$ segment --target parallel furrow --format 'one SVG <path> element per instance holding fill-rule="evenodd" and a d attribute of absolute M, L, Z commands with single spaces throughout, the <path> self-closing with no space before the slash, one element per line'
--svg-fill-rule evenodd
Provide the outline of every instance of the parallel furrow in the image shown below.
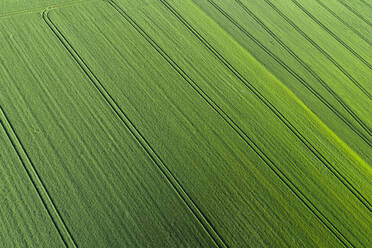
<path fill-rule="evenodd" d="M 55 204 L 45 185 L 30 158 L 24 146 L 20 140 L 13 126 L 9 120 L 4 110 L 0 107 L 0 121 L 1 125 L 5 131 L 24 168 L 27 174 L 41 201 L 59 234 L 63 242 L 66 247 L 78 247 L 73 237 Z"/>
<path fill-rule="evenodd" d="M 354 247 L 350 242 L 329 220 L 302 192 L 280 169 L 263 151 L 236 123 L 232 118 L 211 99 L 197 84 L 183 69 L 179 67 L 177 63 L 170 57 L 125 11 L 112 1 L 109 1 L 114 8 L 120 11 L 123 16 L 150 44 L 182 77 L 218 114 L 227 122 L 230 126 L 254 151 L 268 166 L 279 178 L 303 203 L 343 244 L 347 247 Z"/>
<path fill-rule="evenodd" d="M 347 180 L 325 157 L 305 138 L 303 134 L 299 131 L 293 125 L 272 103 L 256 89 L 252 83 L 251 83 L 238 71 L 196 30 L 165 0 L 160 0 L 160 1 L 194 36 L 201 41 L 202 44 L 229 70 L 271 111 L 272 111 L 279 120 L 301 141 L 316 157 L 340 182 L 342 182 L 347 189 L 371 212 L 372 207 L 370 202 Z"/>
<path fill-rule="evenodd" d="M 316 23 L 324 30 L 335 39 L 346 49 L 351 53 L 357 58 L 370 69 L 372 70 L 372 65 L 367 61 L 353 49 L 348 45 L 340 38 L 334 33 L 329 29 L 321 22 L 314 16 L 303 6 L 297 1 L 295 0 L 290 0 L 300 9 L 310 18 Z"/>
<path fill-rule="evenodd" d="M 239 0 L 235 0 L 242 8 L 245 12 L 249 15 L 272 37 L 289 53 L 291 54 L 294 59 L 298 62 L 324 87 L 340 104 L 363 129 L 372 137 L 372 131 L 348 105 L 342 99 L 320 76 L 312 70 L 310 66 L 306 63 L 289 47 L 273 32 L 265 25 L 263 21 L 259 18 L 245 5 Z M 367 138 L 369 145 L 371 141 Z"/>
<path fill-rule="evenodd" d="M 369 3 L 365 0 L 360 0 L 360 2 L 361 2 L 371 9 L 372 11 L 372 4 Z"/>
<path fill-rule="evenodd" d="M 319 5 L 327 11 L 333 16 L 340 22 L 348 28 L 358 36 L 369 45 L 372 46 L 372 42 L 356 29 L 346 22 L 332 10 L 325 5 L 321 0 L 315 0 Z"/>
<path fill-rule="evenodd" d="M 279 178 L 303 203 L 338 239 L 347 247 L 354 247 L 350 242 L 330 221 L 310 200 L 280 169 L 264 152 L 236 123 L 230 116 L 209 97 L 187 73 L 163 50 L 140 26 L 119 6 L 114 2 L 110 0 L 109 2 L 115 9 L 119 11 L 122 15 L 150 44 L 172 67 L 173 69 L 177 71 L 188 84 L 216 111 L 230 126 L 254 151 Z"/>
<path fill-rule="evenodd" d="M 277 62 L 296 79 L 317 98 L 335 114 L 339 118 L 355 133 L 364 141 L 370 146 L 372 146 L 371 140 L 367 137 L 357 128 L 331 104 L 318 92 L 289 66 L 272 52 L 255 37 L 250 33 L 241 25 L 219 6 L 212 0 L 208 0 L 211 5 L 215 8 L 223 15 L 232 23 L 243 33 L 262 49 L 271 57 Z M 345 107 L 344 103 L 338 95 L 316 74 L 311 69 L 307 64 L 303 61 L 287 46 L 274 34 L 258 19 L 255 15 L 251 16 L 263 26 L 268 33 L 289 53 L 310 73 L 327 89 L 329 93 L 333 95 L 338 101 L 341 101 L 341 105 Z M 254 14 L 248 10 L 249 9 L 244 9 L 250 14 Z M 350 108 L 345 108 L 347 112 Z M 359 118 L 356 121 L 358 122 Z M 350 114 L 352 117 L 354 116 Z"/>
<path fill-rule="evenodd" d="M 276 12 L 289 24 L 302 36 L 311 44 L 318 50 L 330 61 L 358 88 L 371 100 L 372 100 L 372 96 L 370 92 L 369 92 L 351 75 L 329 54 L 314 41 L 304 32 L 291 20 L 282 12 L 269 0 L 263 0 Z M 365 127 L 369 129 L 369 133 L 370 131 L 372 134 L 371 128 Z"/>
<path fill-rule="evenodd" d="M 161 172 L 177 194 L 184 202 L 191 212 L 198 220 L 205 230 L 219 247 L 228 247 L 225 243 L 218 233 L 217 233 L 212 225 L 189 195 L 184 189 L 177 178 L 172 173 L 164 162 L 137 128 L 124 112 L 114 99 L 108 92 L 103 85 L 90 68 L 67 39 L 48 16 L 49 10 L 44 11 L 42 16 L 45 22 L 61 43 L 63 46 L 76 62 L 112 110 L 141 146 L 157 167 Z"/>
<path fill-rule="evenodd" d="M 336 0 L 341 4 L 356 16 L 368 25 L 372 27 L 372 23 L 364 17 L 357 11 L 349 5 L 343 0 Z"/>

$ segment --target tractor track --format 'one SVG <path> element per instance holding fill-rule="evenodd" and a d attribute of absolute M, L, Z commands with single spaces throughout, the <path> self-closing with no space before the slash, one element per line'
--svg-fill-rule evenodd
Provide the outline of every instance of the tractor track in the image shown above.
<path fill-rule="evenodd" d="M 61 215 L 45 185 L 25 148 L 18 136 L 14 128 L 4 110 L 0 107 L 0 123 L 2 127 L 5 131 L 9 139 L 25 170 L 44 207 L 46 210 L 55 227 L 65 246 L 66 247 L 72 247 L 77 248 L 78 246 L 70 231 Z"/>
<path fill-rule="evenodd" d="M 320 0 L 315 0 L 319 5 L 327 11 L 333 16 L 341 23 L 351 30 L 353 32 L 358 36 L 370 46 L 372 47 L 372 42 L 362 34 L 356 29 L 349 24 L 347 23 L 339 16 L 332 10 L 328 7 Z"/>
<path fill-rule="evenodd" d="M 215 243 L 218 247 L 228 247 L 217 232 L 212 225 L 186 191 L 164 162 L 137 128 L 106 89 L 98 78 L 83 59 L 77 52 L 76 50 L 66 38 L 59 29 L 48 16 L 49 10 L 44 11 L 42 16 L 45 22 L 64 47 L 89 79 L 99 93 L 131 134 L 142 148 L 157 167 L 171 186 L 178 196 L 184 203 L 199 222 L 202 227 Z"/>
<path fill-rule="evenodd" d="M 360 19 L 365 23 L 370 26 L 372 27 L 372 23 L 360 14 L 353 8 L 349 5 L 347 4 L 342 0 L 335 0 L 337 1 L 347 9 Z"/>
<path fill-rule="evenodd" d="M 250 33 L 241 25 L 235 20 L 226 12 L 212 0 L 208 0 L 211 4 L 215 8 L 230 21 L 234 25 L 257 45 L 267 54 L 271 57 L 296 79 L 317 98 L 326 106 L 339 118 L 357 135 L 369 146 L 372 147 L 372 141 L 367 137 L 356 127 L 342 114 L 331 104 L 318 92 L 289 66 L 272 52 L 255 37 Z M 343 101 L 333 92 L 319 76 L 312 71 L 310 67 L 305 64 L 295 53 L 280 40 L 277 40 L 278 37 L 269 30 L 266 30 L 266 26 L 264 26 L 265 30 L 271 34 L 276 41 L 285 49 L 289 49 L 286 51 L 291 54 L 300 64 L 323 85 L 324 82 L 324 86 L 329 92 L 332 95 L 338 100 Z M 260 24 L 264 25 L 261 21 Z M 359 118 L 356 121 L 358 122 Z M 251 12 L 248 13 L 251 14 Z"/>
<path fill-rule="evenodd" d="M 345 186 L 370 212 L 372 208 L 370 202 L 343 176 L 303 135 L 293 125 L 271 102 L 256 89 L 252 83 L 251 83 L 238 71 L 196 30 L 165 0 L 159 0 L 165 7 L 167 9 L 203 44 L 211 53 L 213 55 L 247 87 L 260 101 L 274 113 L 277 117 L 316 157 L 332 174 L 342 182 Z"/>
<path fill-rule="evenodd" d="M 353 49 L 348 45 L 340 38 L 333 32 L 328 28 L 319 20 L 313 15 L 303 6 L 296 0 L 291 0 L 294 4 L 310 18 L 317 24 L 325 31 L 341 44 L 343 47 L 351 53 L 357 58 L 366 66 L 371 70 L 372 70 L 372 65 L 367 61 L 359 54 Z"/>
<path fill-rule="evenodd" d="M 303 31 L 291 20 L 282 12 L 269 0 L 263 0 L 280 16 L 291 26 L 302 36 L 313 46 L 321 53 L 332 63 L 358 88 L 371 100 L 372 100 L 372 95 L 350 74 L 329 54 L 315 42 Z M 237 0 L 235 1 L 239 1 L 241 0 Z"/>

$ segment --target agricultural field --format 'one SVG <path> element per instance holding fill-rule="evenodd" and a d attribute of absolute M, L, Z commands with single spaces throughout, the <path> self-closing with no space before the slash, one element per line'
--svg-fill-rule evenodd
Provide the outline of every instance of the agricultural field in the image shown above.
<path fill-rule="evenodd" d="M 295 247 L 372 247 L 372 0 L 55 0 L 2 0 L 0 4 L 0 247 Z"/>

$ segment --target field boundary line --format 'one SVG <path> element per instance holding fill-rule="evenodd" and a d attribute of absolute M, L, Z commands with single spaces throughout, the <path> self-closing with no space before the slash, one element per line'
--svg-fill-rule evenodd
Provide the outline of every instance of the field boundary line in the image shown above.
<path fill-rule="evenodd" d="M 149 157 L 157 167 L 178 196 L 184 203 L 190 211 L 192 215 L 196 218 L 206 233 L 218 247 L 227 247 L 221 236 L 216 232 L 213 226 L 182 186 L 179 181 L 173 174 L 164 162 L 137 128 L 106 89 L 101 82 L 71 44 L 48 16 L 49 10 L 45 10 L 42 15 L 45 22 L 48 26 L 82 70 L 113 111 Z"/>
<path fill-rule="evenodd" d="M 343 67 L 329 54 L 314 41 L 303 31 L 290 19 L 282 12 L 269 0 L 264 0 L 269 6 L 291 26 L 302 36 L 313 46 L 318 50 L 342 72 L 353 84 L 357 87 L 371 100 L 372 100 L 372 96 L 370 92 L 363 87 L 353 76 L 346 71 L 344 67 Z M 235 0 L 238 1 L 240 0 Z"/>
<path fill-rule="evenodd" d="M 0 18 L 4 18 L 18 15 L 29 14 L 41 12 L 45 10 L 46 8 L 51 9 L 65 7 L 90 1 L 95 1 L 93 0 L 74 0 L 70 1 L 64 2 L 58 4 L 54 4 L 47 6 L 35 8 L 26 9 L 15 11 L 13 11 L 0 15 Z"/>
<path fill-rule="evenodd" d="M 355 10 L 354 8 L 349 5 L 344 2 L 346 1 L 340 0 L 335 0 L 337 1 L 351 12 L 360 19 L 368 25 L 372 27 L 372 23 L 369 21 Z"/>
<path fill-rule="evenodd" d="M 313 15 L 302 5 L 296 0 L 291 0 L 296 6 L 310 18 L 317 24 L 325 31 L 330 35 L 336 40 L 345 48 L 357 58 L 371 70 L 372 70 L 372 65 L 367 61 L 358 53 L 352 48 L 348 45 L 339 37 L 318 19 Z"/>
<path fill-rule="evenodd" d="M 249 38 L 257 45 L 267 54 L 275 60 L 279 64 L 297 80 L 327 107 L 341 120 L 356 134 L 365 142 L 372 148 L 372 142 L 358 129 L 342 114 L 330 103 L 318 92 L 289 66 L 272 52 L 255 37 L 219 6 L 212 0 L 208 0 L 212 6 L 223 15 L 244 34 Z M 293 52 L 292 50 L 286 51 L 291 54 L 301 65 L 305 67 L 301 62 L 296 59 L 299 59 Z M 278 43 L 285 46 L 284 47 L 286 50 L 286 45 L 281 43 L 279 39 Z M 315 75 L 313 75 L 317 80 L 321 80 L 320 82 L 322 85 L 322 79 L 318 79 Z M 309 67 L 304 69 L 310 69 Z M 331 95 L 333 93 L 329 92 Z"/>
<path fill-rule="evenodd" d="M 340 22 L 351 30 L 358 36 L 363 40 L 369 45 L 372 46 L 372 42 L 367 39 L 366 37 L 353 27 L 347 23 L 338 15 L 332 10 L 328 7 L 320 0 L 315 0 L 319 5 L 327 11 L 333 16 Z"/>
<path fill-rule="evenodd" d="M 349 243 L 353 248 L 353 245 L 338 230 L 313 204 L 290 180 L 255 143 L 217 104 L 183 71 L 181 67 L 169 57 L 166 53 L 134 20 L 122 9 L 121 10 L 123 13 L 123 17 L 129 21 L 132 25 L 150 44 L 177 72 L 189 84 L 233 129 L 252 149 L 268 166 L 279 178 L 304 204 L 308 208 L 339 240 L 346 247 Z M 335 233 L 339 233 L 341 237 L 340 237 Z"/>
<path fill-rule="evenodd" d="M 291 123 L 271 102 L 256 89 L 252 83 L 251 83 L 224 58 L 201 34 L 197 31 L 165 0 L 160 0 L 164 5 L 196 38 L 200 40 L 203 45 L 230 71 L 255 95 L 258 99 L 274 113 L 283 124 L 289 128 L 292 133 L 296 135 L 299 140 L 309 149 L 328 170 L 342 182 L 359 201 L 371 212 L 371 205 L 367 199 L 363 196 L 360 193 L 343 175 L 339 173 L 337 169 L 314 147 Z"/>
<path fill-rule="evenodd" d="M 26 172 L 42 203 L 54 225 L 65 246 L 77 248 L 78 247 L 70 231 L 67 226 L 54 202 L 45 185 L 29 156 L 24 146 L 20 140 L 14 128 L 5 112 L 0 105 L 0 123 L 7 135 L 14 149 Z"/>

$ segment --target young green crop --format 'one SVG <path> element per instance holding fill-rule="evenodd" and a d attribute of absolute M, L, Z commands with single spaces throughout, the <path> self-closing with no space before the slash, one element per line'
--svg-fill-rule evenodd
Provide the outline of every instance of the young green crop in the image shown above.
<path fill-rule="evenodd" d="M 301 0 L 264 1 L 230 0 L 159 0 L 155 1 L 109 0 L 65 0 L 7 1 L 0 3 L 0 188 L 0 247 L 331 247 L 369 247 L 372 233 L 371 198 L 372 194 L 370 81 L 372 74 L 368 32 L 356 30 L 361 22 L 368 25 L 369 12 L 359 9 L 370 5 L 362 0 L 349 3 L 343 0 L 309 2 Z M 354 14 L 359 21 L 342 20 Z"/>
<path fill-rule="evenodd" d="M 0 104 L 7 113 L 9 120 L 37 171 L 77 246 L 82 247 L 213 247 L 213 242 L 188 207 L 171 186 L 167 179 L 103 98 L 85 74 L 45 23 L 38 13 L 26 17 L 20 16 L 5 19 L 0 22 L 1 32 L 1 40 L 5 40 L 0 49 L 2 55 L 0 68 L 1 76 Z M 28 220 L 30 227 L 41 225 L 44 232 L 40 237 L 45 244 L 45 239 L 49 234 L 52 243 L 56 230 L 49 224 L 52 220 L 47 218 L 48 222 Z M 17 236 L 13 226 L 7 225 L 15 234 L 10 237 L 4 245 L 23 236 Z M 29 242 L 33 247 L 56 247 L 59 243 L 43 245 Z M 33 208 L 27 208 L 20 205 L 21 213 L 26 216 Z M 34 214 L 44 213 L 46 209 L 39 205 Z M 1 164 L 2 175 L 7 172 L 5 165 Z M 29 180 L 25 175 L 22 182 Z M 9 216 L 9 221 L 17 220 Z M 68 238 L 62 234 L 62 238 Z"/>

